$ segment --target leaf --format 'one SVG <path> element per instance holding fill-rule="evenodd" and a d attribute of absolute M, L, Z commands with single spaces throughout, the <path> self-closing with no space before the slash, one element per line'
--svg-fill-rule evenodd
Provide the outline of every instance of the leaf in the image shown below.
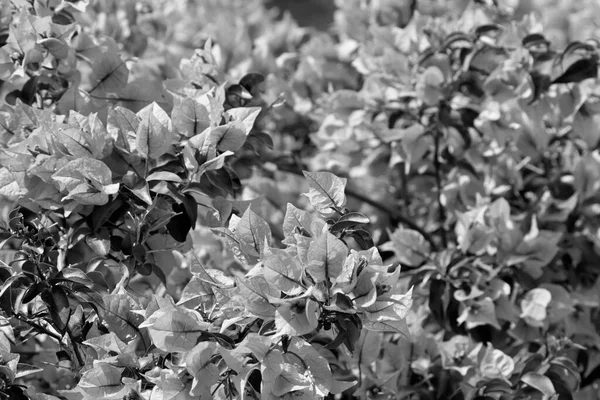
<path fill-rule="evenodd" d="M 373 305 L 377 299 L 377 288 L 375 284 L 379 276 L 370 269 L 363 269 L 363 271 L 359 274 L 355 284 L 352 290 L 353 299 L 356 306 L 361 307 L 367 307 Z"/>
<path fill-rule="evenodd" d="M 218 170 L 222 168 L 225 164 L 225 158 L 229 156 L 235 154 L 230 151 L 226 151 L 199 166 L 197 174 L 200 176 L 208 171 Z"/>
<path fill-rule="evenodd" d="M 363 330 L 356 346 L 358 351 L 355 355 L 355 359 L 359 366 L 366 365 L 370 365 L 378 359 L 383 343 L 383 338 L 382 334 L 367 330 Z"/>
<path fill-rule="evenodd" d="M 122 342 L 127 343 L 140 334 L 138 327 L 143 318 L 132 312 L 132 301 L 127 295 L 121 294 L 112 294 L 103 297 L 104 307 L 101 313 L 104 321 L 108 327 L 110 331 L 115 333 Z"/>
<path fill-rule="evenodd" d="M 494 301 L 488 297 L 487 297 L 473 303 L 468 307 L 465 310 L 462 315 L 458 318 L 457 322 L 460 324 L 466 321 L 466 325 L 467 329 L 472 329 L 479 326 L 486 325 L 491 325 L 500 331 L 501 328 L 496 316 Z"/>
<path fill-rule="evenodd" d="M 51 176 L 61 192 L 70 192 L 63 200 L 72 199 L 83 205 L 102 205 L 107 203 L 109 199 L 109 195 L 114 194 L 118 191 L 119 184 L 112 184 L 112 174 L 108 166 L 101 161 L 89 158 L 79 158 L 68 163 Z"/>
<path fill-rule="evenodd" d="M 180 183 L 183 181 L 178 175 L 172 172 L 164 171 L 158 171 L 149 175 L 146 179 L 146 181 L 150 182 L 151 181 L 166 181 Z"/>
<path fill-rule="evenodd" d="M 293 352 L 301 357 L 311 373 L 317 390 L 317 395 L 326 396 L 329 392 L 333 377 L 329 366 L 329 362 L 310 344 L 300 338 L 293 338 L 287 350 Z"/>
<path fill-rule="evenodd" d="M 232 108 L 226 111 L 226 115 L 234 120 L 241 121 L 244 127 L 245 135 L 248 136 L 253 128 L 255 122 L 261 111 L 261 107 L 240 107 L 238 108 Z"/>
<path fill-rule="evenodd" d="M 349 236 L 352 237 L 359 246 L 361 250 L 368 250 L 375 247 L 375 243 L 374 245 L 373 239 L 371 235 L 368 231 L 361 229 L 357 229 L 349 232 Z"/>
<path fill-rule="evenodd" d="M 102 149 L 98 151 L 97 147 L 91 146 L 86 139 L 83 132 L 77 128 L 68 128 L 70 129 L 59 130 L 53 133 L 52 139 L 57 147 L 61 148 L 67 151 L 67 154 L 77 158 L 83 158 L 87 157 L 92 158 L 102 158 Z"/>
<path fill-rule="evenodd" d="M 426 154 L 433 146 L 433 140 L 430 135 L 425 135 L 425 127 L 418 123 L 416 123 L 404 129 L 394 129 L 395 133 L 392 138 L 399 141 L 403 152 L 403 157 L 406 161 L 406 172 L 410 171 L 410 166 L 421 162 Z"/>
<path fill-rule="evenodd" d="M 263 146 L 265 146 L 270 149 L 274 149 L 274 143 L 271 135 L 264 132 L 252 131 L 247 137 L 246 142 L 253 148 L 257 151 Z"/>
<path fill-rule="evenodd" d="M 346 229 L 351 229 L 364 224 L 368 224 L 370 222 L 369 218 L 362 214 L 357 212 L 351 212 L 344 215 L 330 228 L 330 232 L 334 233 L 336 232 L 340 232 Z"/>
<path fill-rule="evenodd" d="M 177 304 L 179 305 L 183 305 L 194 300 L 209 305 L 213 305 L 216 301 L 213 289 L 206 279 L 198 274 L 194 273 L 190 281 L 186 285 L 180 299 Z M 206 277 L 210 279 L 210 276 Z"/>
<path fill-rule="evenodd" d="M 91 338 L 83 343 L 92 347 L 101 354 L 112 352 L 119 354 L 134 354 L 135 350 L 134 345 L 137 343 L 132 342 L 128 345 L 123 342 L 119 338 L 114 332 L 110 332 L 110 333 L 103 335 Z"/>
<path fill-rule="evenodd" d="M 95 158 L 103 158 L 108 155 L 107 151 L 112 149 L 107 146 L 109 142 L 108 132 L 97 113 L 92 113 L 86 116 L 78 113 L 78 112 L 71 110 L 69 114 L 68 124 L 70 128 L 74 128 L 78 129 L 85 143 Z"/>
<path fill-rule="evenodd" d="M 357 385 L 358 381 L 341 381 L 333 379 L 330 386 L 330 393 L 335 395 L 336 394 L 340 394 L 356 385 Z"/>
<path fill-rule="evenodd" d="M 140 77 L 128 83 L 126 87 L 121 91 L 118 100 L 118 104 L 124 106 L 134 112 L 138 112 L 145 107 L 154 102 L 158 104 L 162 108 L 168 112 L 173 106 L 172 95 L 166 91 L 161 81 L 151 77 Z"/>
<path fill-rule="evenodd" d="M 65 332 L 71 315 L 71 310 L 66 291 L 61 285 L 55 285 L 49 288 L 48 288 L 41 293 L 41 299 L 43 300 L 47 307 L 55 327 L 57 327 L 60 332 Z"/>
<path fill-rule="evenodd" d="M 167 279 L 164 272 L 163 271 L 159 266 L 153 263 L 149 264 L 151 265 L 152 271 L 154 274 L 159 280 L 163 285 L 166 289 L 168 286 Z"/>
<path fill-rule="evenodd" d="M 179 132 L 185 136 L 190 137 L 200 134 L 206 129 L 209 128 L 211 123 L 208 109 L 203 105 L 191 98 L 184 98 L 183 100 L 179 100 L 174 106 L 171 117 L 174 126 Z"/>
<path fill-rule="evenodd" d="M 544 283 L 538 288 L 547 290 L 551 296 L 551 300 L 547 305 L 548 319 L 548 323 L 558 323 L 565 320 L 570 315 L 575 312 L 575 305 L 571 293 L 564 287 L 558 284 Z"/>
<path fill-rule="evenodd" d="M 160 378 L 150 394 L 148 399 L 189 400 L 198 400 L 198 396 L 192 396 L 190 393 L 192 381 L 182 381 L 176 373 L 170 370 L 163 369 L 160 374 Z"/>
<path fill-rule="evenodd" d="M 442 279 L 432 279 L 430 283 L 430 290 L 428 302 L 429 309 L 431 310 L 432 315 L 435 319 L 440 325 L 444 324 L 445 313 L 448 303 L 446 292 L 446 281 Z"/>
<path fill-rule="evenodd" d="M 263 276 L 251 276 L 244 279 L 238 279 L 237 287 L 240 295 L 243 300 L 244 307 L 252 314 L 260 318 L 267 319 L 273 318 L 276 310 L 274 306 L 270 303 L 269 298 L 280 298 L 281 292 L 277 289 Z"/>
<path fill-rule="evenodd" d="M 97 233 L 89 236 L 86 236 L 85 240 L 88 245 L 96 254 L 102 257 L 107 256 L 109 252 L 111 247 L 110 238 L 110 234 L 107 228 L 100 228 Z"/>
<path fill-rule="evenodd" d="M 479 364 L 479 354 L 482 348 L 482 344 L 476 344 L 469 336 L 455 335 L 448 340 L 438 344 L 442 361 L 442 366 L 446 369 L 452 369 L 457 371 L 464 377 L 471 368 Z"/>
<path fill-rule="evenodd" d="M 227 124 L 215 127 L 210 132 L 210 142 L 215 144 L 217 149 L 220 151 L 235 151 L 241 148 L 246 140 L 247 133 L 245 131 L 245 127 L 242 121 L 235 120 Z"/>
<path fill-rule="evenodd" d="M 145 179 L 135 174 L 127 175 L 126 174 L 125 178 L 132 178 L 123 181 L 124 186 L 134 195 L 145 203 L 150 206 L 153 204 L 152 198 L 150 192 L 149 186 Z"/>
<path fill-rule="evenodd" d="M 22 363 L 18 363 L 17 368 L 17 372 L 15 376 L 15 380 L 21 378 L 41 372 L 43 372 L 43 369 L 27 364 Z"/>
<path fill-rule="evenodd" d="M 160 349 L 167 352 L 185 352 L 191 350 L 197 344 L 198 340 L 209 328 L 210 324 L 201 320 L 200 315 L 196 312 L 180 307 L 168 310 L 159 310 L 153 313 L 147 320 L 140 324 L 140 328 L 148 328 L 150 335 L 155 346 Z"/>
<path fill-rule="evenodd" d="M 129 70 L 126 64 L 116 52 L 107 51 L 96 58 L 92 64 L 92 73 L 90 77 L 91 89 L 87 92 L 92 93 L 97 92 L 94 94 L 109 92 L 117 93 L 126 87 L 129 76 Z"/>
<path fill-rule="evenodd" d="M 442 70 L 436 66 L 429 66 L 423 73 L 419 75 L 416 86 L 417 97 L 428 106 L 435 106 L 443 97 L 442 86 L 445 80 Z"/>
<path fill-rule="evenodd" d="M 50 37 L 52 38 L 46 38 L 39 41 L 38 43 L 45 48 L 58 60 L 64 59 L 68 57 L 69 47 L 66 43 L 58 39 Z"/>
<path fill-rule="evenodd" d="M 311 203 L 316 210 L 321 213 L 327 215 L 331 214 L 345 205 L 346 201 L 346 197 L 344 192 L 347 181 L 345 178 L 340 178 L 333 174 L 328 172 L 314 172 L 302 171 L 308 181 L 310 189 L 307 195 Z"/>
<path fill-rule="evenodd" d="M 310 244 L 307 257 L 308 263 L 306 270 L 317 283 L 325 281 L 327 285 L 331 280 L 335 280 L 342 272 L 346 258 L 348 254 L 348 249 L 344 243 L 328 232 L 327 232 L 316 239 Z"/>
<path fill-rule="evenodd" d="M 520 380 L 524 383 L 534 388 L 543 394 L 544 399 L 548 399 L 556 394 L 556 392 L 551 380 L 548 377 L 535 372 L 529 372 L 522 376 Z"/>
<path fill-rule="evenodd" d="M 263 273 L 264 278 L 272 285 L 279 290 L 286 292 L 293 292 L 299 288 L 301 284 L 299 284 L 302 272 L 301 266 L 296 259 L 286 252 L 286 251 L 278 249 L 271 249 L 265 256 L 263 263 L 264 268 Z"/>
<path fill-rule="evenodd" d="M 3 167 L 4 168 L 0 168 L 0 195 L 8 197 L 16 197 L 20 195 L 25 194 L 25 190 L 20 187 L 14 176 L 8 169 Z"/>
<path fill-rule="evenodd" d="M 217 344 L 213 342 L 201 342 L 196 345 L 185 357 L 186 368 L 190 374 L 194 378 L 190 392 L 190 396 L 198 396 L 201 398 L 211 398 L 211 388 L 217 381 L 219 377 L 219 370 L 212 360 L 213 356 L 217 350 Z"/>
<path fill-rule="evenodd" d="M 274 337 L 277 337 L 285 335 L 289 337 L 306 335 L 314 331 L 318 326 L 318 318 L 320 314 L 319 305 L 317 302 L 311 299 L 303 299 L 298 301 L 292 301 L 281 304 L 277 307 L 275 315 L 275 320 L 277 331 Z"/>
<path fill-rule="evenodd" d="M 558 75 L 561 72 L 555 73 L 556 77 L 552 80 L 552 84 L 565 83 L 576 83 L 588 79 L 597 78 L 598 74 L 598 56 L 591 58 L 578 60 L 572 63 L 562 74 Z"/>
<path fill-rule="evenodd" d="M 600 121 L 600 115 L 592 110 L 588 110 L 591 108 L 588 104 L 584 103 L 576 113 L 573 118 L 572 126 L 574 135 L 584 140 L 590 150 L 594 148 L 600 143 L 600 130 L 596 129 Z"/>
<path fill-rule="evenodd" d="M 327 100 L 327 105 L 330 112 L 347 115 L 356 110 L 360 110 L 364 108 L 365 102 L 361 94 L 353 90 L 342 89 L 331 94 Z"/>
<path fill-rule="evenodd" d="M 28 287 L 23 296 L 21 300 L 22 304 L 27 304 L 37 297 L 40 294 L 45 290 L 46 286 L 46 284 L 42 282 L 37 282 Z"/>
<path fill-rule="evenodd" d="M 309 399 L 304 395 L 311 390 L 312 380 L 310 376 L 302 372 L 302 367 L 298 367 L 290 362 L 284 362 L 275 370 L 272 368 L 266 368 L 263 372 L 263 384 L 261 388 L 261 394 L 264 392 L 268 393 L 270 398 L 282 398 L 285 394 L 294 393 L 296 398 L 302 400 Z M 299 354 L 296 358 L 300 358 Z M 292 362 L 297 360 L 293 359 Z"/>
<path fill-rule="evenodd" d="M 379 296 L 373 305 L 364 307 L 365 314 L 367 318 L 363 322 L 363 326 L 367 329 L 375 331 L 391 331 L 403 334 L 406 338 L 410 338 L 410 333 L 405 319 L 412 306 L 412 288 L 405 294 L 396 294 L 388 296 Z"/>
<path fill-rule="evenodd" d="M 325 224 L 321 219 L 312 217 L 313 215 L 303 210 L 297 208 L 288 202 L 283 224 L 283 232 L 286 237 L 291 237 L 297 228 L 301 228 L 310 235 L 316 237 L 320 235 L 323 231 Z"/>
<path fill-rule="evenodd" d="M 412 266 L 419 266 L 428 259 L 431 250 L 429 242 L 418 232 L 410 229 L 399 228 L 390 235 L 390 241 L 385 243 L 381 246 L 381 250 L 393 251 L 396 255 L 401 263 Z"/>
<path fill-rule="evenodd" d="M 269 225 L 261 218 L 249 207 L 245 212 L 235 228 L 234 233 L 235 237 L 243 247 L 243 250 L 251 256 L 257 257 L 263 253 L 266 244 L 271 243 L 271 231 Z"/>
<path fill-rule="evenodd" d="M 95 367 L 85 372 L 80 379 L 78 386 L 85 394 L 91 398 L 106 398 L 119 392 L 124 386 L 121 380 L 121 369 L 105 363 L 98 363 Z"/>
<path fill-rule="evenodd" d="M 136 134 L 140 122 L 139 121 L 135 113 L 134 113 L 128 109 L 118 106 L 114 107 L 110 107 L 108 111 L 108 117 L 107 130 L 117 146 L 129 152 L 130 152 L 136 149 Z"/>
<path fill-rule="evenodd" d="M 168 151 L 173 140 L 174 133 L 172 127 L 171 120 L 166 113 L 157 103 L 153 102 L 137 113 L 137 117 L 141 120 L 136 130 L 136 144 L 138 153 L 143 157 L 147 159 L 157 159 Z"/>

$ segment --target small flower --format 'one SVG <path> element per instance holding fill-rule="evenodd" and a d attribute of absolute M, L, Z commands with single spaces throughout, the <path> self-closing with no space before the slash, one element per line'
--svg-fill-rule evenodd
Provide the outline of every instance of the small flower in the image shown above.
<path fill-rule="evenodd" d="M 521 306 L 522 312 L 520 317 L 524 319 L 527 324 L 534 327 L 542 327 L 547 316 L 547 307 L 552 299 L 552 295 L 548 290 L 541 288 L 535 288 L 527 293 L 521 302 Z"/>
<path fill-rule="evenodd" d="M 482 375 L 490 379 L 508 379 L 513 373 L 515 366 L 514 360 L 509 356 L 500 350 L 499 349 L 495 349 L 490 345 L 488 345 L 480 365 L 480 370 Z"/>

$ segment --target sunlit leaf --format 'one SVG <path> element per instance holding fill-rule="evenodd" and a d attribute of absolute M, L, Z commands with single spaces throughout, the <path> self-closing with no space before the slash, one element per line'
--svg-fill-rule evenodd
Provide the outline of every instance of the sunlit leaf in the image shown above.
<path fill-rule="evenodd" d="M 345 178 L 340 178 L 333 174 L 328 172 L 311 172 L 303 171 L 304 175 L 309 183 L 310 190 L 307 195 L 313 207 L 323 214 L 330 214 L 344 206 L 346 203 L 346 197 L 344 192 L 347 181 Z"/>
<path fill-rule="evenodd" d="M 207 330 L 210 326 L 210 324 L 201 320 L 200 315 L 193 311 L 179 307 L 171 310 L 159 310 L 152 314 L 147 320 L 140 324 L 140 328 L 148 328 L 151 337 L 155 346 L 163 351 L 172 352 L 185 352 L 191 350 L 196 344 L 198 340 Z"/>
<path fill-rule="evenodd" d="M 338 277 L 342 271 L 348 252 L 346 245 L 330 233 L 325 233 L 312 242 L 308 250 L 307 261 L 308 259 L 307 271 L 316 282 L 321 282 L 326 281 L 326 284 Z"/>
<path fill-rule="evenodd" d="M 171 120 L 163 109 L 155 103 L 151 103 L 136 114 L 140 121 L 136 131 L 136 144 L 137 150 L 144 158 L 155 159 L 161 156 L 168 151 L 174 137 Z"/>
<path fill-rule="evenodd" d="M 106 398 L 119 392 L 124 386 L 121 380 L 122 369 L 104 363 L 100 363 L 84 373 L 78 385 L 86 395 L 95 398 Z"/>
<path fill-rule="evenodd" d="M 92 65 L 92 74 L 90 78 L 91 87 L 87 92 L 96 94 L 110 92 L 120 92 L 127 84 L 129 73 L 129 69 L 125 63 L 118 54 L 110 51 L 107 51 L 97 58 Z"/>

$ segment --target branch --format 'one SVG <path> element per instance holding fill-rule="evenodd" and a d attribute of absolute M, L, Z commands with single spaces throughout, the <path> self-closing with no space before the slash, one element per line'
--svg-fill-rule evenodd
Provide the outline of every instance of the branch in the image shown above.
<path fill-rule="evenodd" d="M 437 249 L 437 244 L 432 235 L 414 222 L 409 219 L 408 217 L 396 210 L 351 189 L 346 188 L 346 193 L 347 195 L 367 204 L 389 215 L 391 219 L 396 220 L 405 225 L 409 228 L 418 232 L 430 243 L 433 249 Z"/>
<path fill-rule="evenodd" d="M 53 338 L 59 342 L 60 343 L 62 343 L 62 338 L 57 334 L 40 325 L 33 321 L 31 321 L 25 317 L 20 314 L 16 313 L 13 313 L 13 316 L 23 322 L 29 325 L 33 328 L 39 333 L 45 334 Z"/>
<path fill-rule="evenodd" d="M 346 187 L 345 192 L 348 196 L 352 197 L 377 209 L 382 212 L 388 214 L 391 219 L 398 221 L 409 228 L 418 232 L 431 244 L 433 251 L 438 248 L 437 244 L 432 235 L 396 209 L 387 206 L 379 202 L 353 190 L 353 189 Z M 303 176 L 303 174 L 292 167 L 278 164 L 279 170 L 285 172 L 291 173 L 299 176 Z"/>
<path fill-rule="evenodd" d="M 435 177 L 437 189 L 437 198 L 438 208 L 440 223 L 441 224 L 440 228 L 442 243 L 445 248 L 448 246 L 448 242 L 445 227 L 446 216 L 445 209 L 442 203 L 442 184 L 441 173 L 440 150 L 440 137 L 441 131 L 433 132 L 434 136 L 434 146 L 435 144 L 434 159 Z"/>

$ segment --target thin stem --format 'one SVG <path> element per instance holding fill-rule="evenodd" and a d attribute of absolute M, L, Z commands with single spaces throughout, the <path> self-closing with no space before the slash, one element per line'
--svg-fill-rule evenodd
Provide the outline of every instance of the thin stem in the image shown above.
<path fill-rule="evenodd" d="M 38 331 L 38 333 L 42 333 L 47 335 L 53 338 L 59 342 L 60 343 L 62 343 L 62 339 L 59 335 L 55 333 L 50 331 L 46 328 L 41 325 L 37 324 L 36 322 L 30 321 L 26 318 L 19 314 L 13 312 L 13 316 L 23 322 L 29 325 Z"/>
<path fill-rule="evenodd" d="M 393 219 L 420 233 L 431 245 L 432 249 L 437 249 L 437 244 L 432 235 L 414 222 L 412 221 L 406 216 L 397 210 L 387 206 L 379 202 L 353 190 L 353 189 L 346 187 L 345 192 L 349 197 L 352 197 L 377 209 L 389 215 L 391 219 Z M 293 168 L 288 168 L 284 165 L 280 165 L 280 171 L 286 172 L 303 177 L 302 173 Z"/>
<path fill-rule="evenodd" d="M 437 249 L 437 245 L 432 235 L 414 222 L 409 219 L 408 217 L 396 210 L 349 188 L 346 188 L 346 194 L 350 197 L 352 197 L 377 209 L 389 215 L 392 219 L 396 220 L 405 225 L 409 228 L 418 232 L 430 243 L 433 249 Z"/>
<path fill-rule="evenodd" d="M 437 189 L 437 199 L 439 216 L 440 224 L 440 230 L 442 241 L 444 248 L 446 248 L 448 244 L 448 241 L 445 228 L 446 215 L 445 208 L 442 202 L 442 182 L 441 173 L 440 150 L 440 139 L 441 133 L 438 129 L 434 134 L 434 143 L 435 147 L 434 152 L 434 161 L 435 177 Z"/>
<path fill-rule="evenodd" d="M 75 339 L 73 337 L 69 329 L 67 328 L 68 335 L 73 349 L 73 353 L 74 353 L 77 359 L 79 366 L 81 367 L 85 366 L 85 362 L 82 357 L 77 347 L 77 343 Z"/>

